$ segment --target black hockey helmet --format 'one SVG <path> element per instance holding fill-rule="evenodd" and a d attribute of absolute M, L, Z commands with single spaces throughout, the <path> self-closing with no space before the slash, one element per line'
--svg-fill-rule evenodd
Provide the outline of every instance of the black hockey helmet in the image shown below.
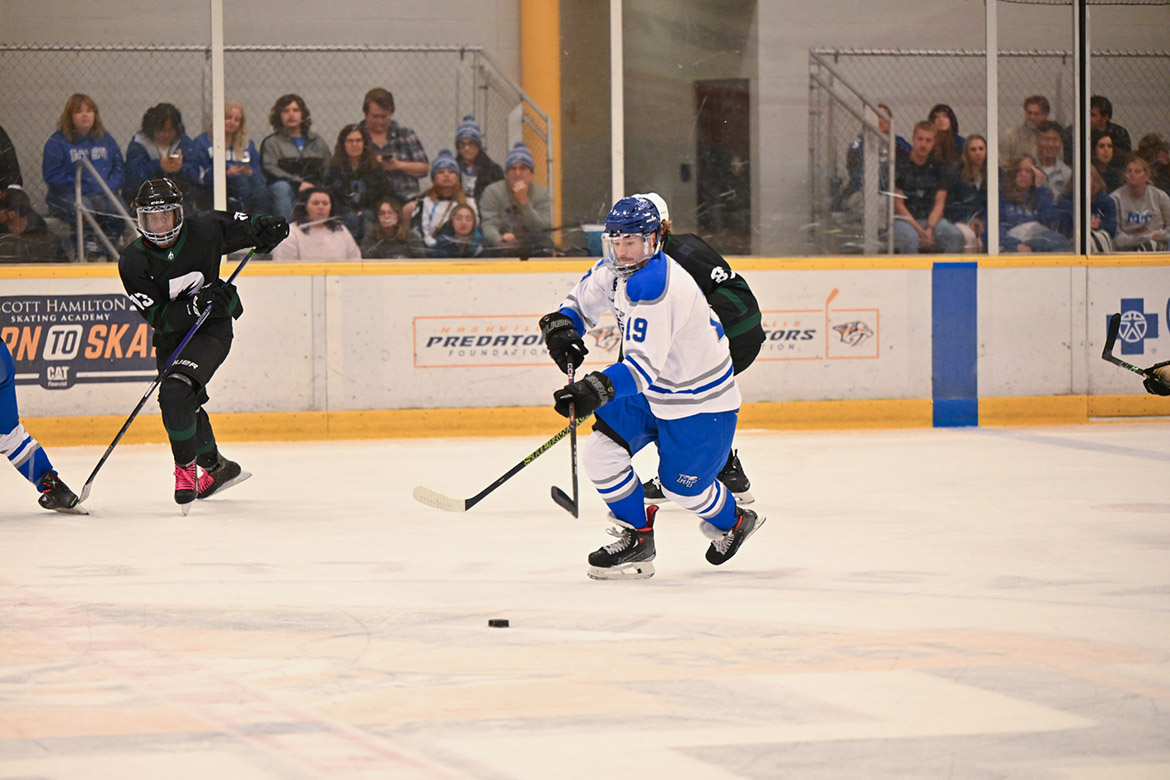
<path fill-rule="evenodd" d="M 164 247 L 170 246 L 177 239 L 183 224 L 182 192 L 174 182 L 168 178 L 146 180 L 140 187 L 134 202 L 137 214 L 137 228 L 146 239 L 157 246 Z"/>

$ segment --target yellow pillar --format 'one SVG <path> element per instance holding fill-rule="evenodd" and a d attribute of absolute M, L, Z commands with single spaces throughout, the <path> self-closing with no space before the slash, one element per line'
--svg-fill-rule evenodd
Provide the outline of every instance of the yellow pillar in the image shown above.
<path fill-rule="evenodd" d="M 554 225 L 560 225 L 562 218 L 562 147 L 559 1 L 555 0 L 521 0 L 520 12 L 521 74 L 521 87 L 528 96 L 548 114 L 553 132 L 551 153 L 554 171 L 553 184 L 554 195 L 552 220 Z M 547 162 L 540 154 L 534 154 L 536 169 L 536 181 L 542 183 L 547 180 Z M 531 148 L 535 145 L 526 138 L 531 131 L 525 128 L 525 141 Z"/>

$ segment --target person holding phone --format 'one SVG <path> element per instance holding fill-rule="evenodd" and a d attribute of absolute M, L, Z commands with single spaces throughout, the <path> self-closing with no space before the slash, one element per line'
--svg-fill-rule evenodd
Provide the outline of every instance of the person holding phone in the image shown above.
<path fill-rule="evenodd" d="M 184 207 L 191 212 L 210 206 L 210 188 L 203 183 L 204 173 L 209 165 L 209 159 L 194 141 L 187 136 L 180 111 L 171 103 L 161 103 L 150 108 L 144 113 L 140 129 L 127 147 L 123 197 L 127 202 L 134 201 L 143 182 L 158 178 L 167 178 L 174 182 L 184 194 Z"/>

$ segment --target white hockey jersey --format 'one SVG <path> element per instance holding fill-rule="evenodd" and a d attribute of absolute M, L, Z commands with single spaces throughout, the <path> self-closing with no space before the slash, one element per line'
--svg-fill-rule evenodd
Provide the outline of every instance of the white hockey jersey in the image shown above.
<path fill-rule="evenodd" d="M 660 251 L 645 266 L 626 279 L 618 276 L 602 259 L 576 285 L 559 309 L 573 320 L 581 336 L 595 326 L 605 313 L 612 310 L 622 334 L 622 361 L 603 370 L 612 383 L 618 397 L 642 392 L 656 417 L 673 420 L 697 414 L 724 412 L 738 409 L 742 399 L 733 376 L 733 367 L 722 326 L 694 279 L 679 264 Z"/>

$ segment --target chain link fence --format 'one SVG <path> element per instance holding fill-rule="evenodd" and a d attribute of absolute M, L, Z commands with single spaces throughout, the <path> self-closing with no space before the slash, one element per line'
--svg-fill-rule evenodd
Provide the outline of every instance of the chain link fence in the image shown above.
<path fill-rule="evenodd" d="M 501 166 L 513 142 L 525 140 L 537 163 L 537 177 L 553 191 L 552 128 L 548 116 L 477 47 L 425 46 L 225 46 L 225 97 L 244 106 L 248 135 L 257 143 L 272 130 L 267 117 L 276 98 L 290 92 L 302 95 L 312 115 L 312 127 L 333 149 L 339 129 L 362 118 L 362 97 L 376 85 L 391 90 L 396 101 L 395 121 L 415 130 L 432 160 L 442 148 L 454 151 L 454 133 L 462 117 L 472 113 L 482 127 L 485 149 Z M 210 50 L 202 46 L 68 46 L 0 45 L 0 106 L 4 106 L 1 122 L 14 144 L 26 189 L 38 211 L 45 212 L 41 164 L 44 142 L 53 133 L 69 95 L 78 92 L 89 94 L 97 103 L 104 126 L 124 152 L 148 107 L 169 101 L 181 110 L 187 134 L 193 138 L 213 125 Z"/>

